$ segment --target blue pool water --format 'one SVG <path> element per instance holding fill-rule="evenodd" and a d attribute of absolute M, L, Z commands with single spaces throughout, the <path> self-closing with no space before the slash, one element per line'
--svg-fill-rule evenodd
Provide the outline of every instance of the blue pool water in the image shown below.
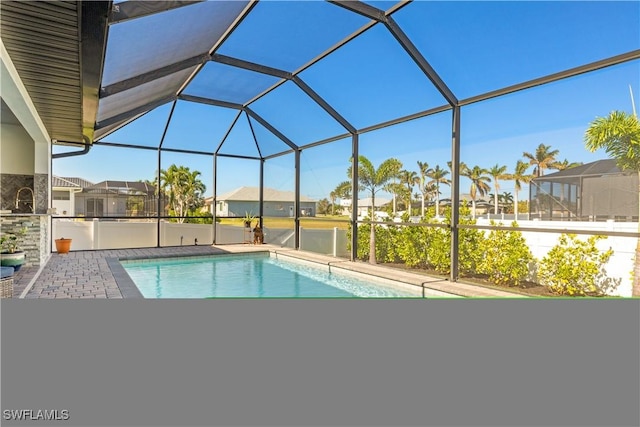
<path fill-rule="evenodd" d="M 242 297 L 260 298 L 264 297 L 299 298 L 334 297 L 345 298 L 370 297 L 384 298 L 389 297 L 415 297 L 420 295 L 408 291 L 370 283 L 297 263 L 287 262 L 264 255 L 240 255 L 236 256 L 218 256 L 203 258 L 133 261 L 124 261 L 122 264 L 145 298 L 177 298 Z"/>

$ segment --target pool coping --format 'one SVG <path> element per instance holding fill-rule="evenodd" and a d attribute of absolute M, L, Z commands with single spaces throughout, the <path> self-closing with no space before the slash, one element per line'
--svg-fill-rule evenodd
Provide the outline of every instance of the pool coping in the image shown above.
<path fill-rule="evenodd" d="M 124 268 L 121 261 L 152 261 L 162 259 L 193 259 L 245 255 L 266 254 L 275 258 L 284 257 L 308 263 L 327 267 L 330 273 L 333 268 L 343 274 L 361 277 L 374 277 L 380 281 L 388 281 L 390 285 L 405 288 L 413 286 L 421 289 L 422 297 L 431 298 L 487 297 L 528 298 L 520 294 L 503 291 L 457 282 L 451 282 L 445 278 L 433 277 L 388 268 L 383 266 L 360 263 L 306 251 L 296 250 L 289 248 L 258 248 L 214 254 L 176 254 L 170 255 L 160 254 L 149 256 L 131 256 L 107 258 L 107 262 L 123 298 L 144 298 L 139 290 Z"/>

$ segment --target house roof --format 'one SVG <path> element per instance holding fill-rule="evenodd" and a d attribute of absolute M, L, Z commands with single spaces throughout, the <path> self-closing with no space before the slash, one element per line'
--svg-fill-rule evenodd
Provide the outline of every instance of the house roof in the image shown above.
<path fill-rule="evenodd" d="M 603 159 L 571 168 L 562 170 L 535 178 L 534 181 L 554 181 L 558 179 L 563 180 L 569 178 L 574 178 L 592 176 L 627 174 L 618 168 L 615 159 Z"/>
<path fill-rule="evenodd" d="M 372 204 L 371 198 L 366 198 L 362 199 L 358 199 L 358 207 L 370 207 Z M 389 199 L 381 198 L 375 198 L 375 207 L 380 207 L 389 203 L 390 201 Z"/>
<path fill-rule="evenodd" d="M 248 187 L 244 186 L 218 196 L 217 197 L 218 201 L 259 201 L 259 187 Z M 265 187 L 263 194 L 263 200 L 271 202 L 285 202 L 283 201 L 293 202 L 295 197 L 294 191 L 283 191 Z M 303 195 L 300 195 L 300 202 L 315 202 L 317 201 Z M 212 198 L 208 198 L 207 201 L 213 200 Z"/>
<path fill-rule="evenodd" d="M 52 175 L 52 187 L 59 187 L 82 188 L 92 187 L 95 184 L 91 182 L 82 178 L 76 177 L 61 177 Z"/>
<path fill-rule="evenodd" d="M 129 193 L 133 191 L 135 192 L 152 193 L 155 191 L 155 186 L 149 184 L 145 182 L 133 181 L 115 181 L 107 180 L 95 184 L 86 188 L 86 190 L 96 190 L 116 192 L 125 192 Z"/>

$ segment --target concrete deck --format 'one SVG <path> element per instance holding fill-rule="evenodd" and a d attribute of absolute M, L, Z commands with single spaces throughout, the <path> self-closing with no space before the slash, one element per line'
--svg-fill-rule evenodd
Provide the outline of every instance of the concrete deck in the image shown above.
<path fill-rule="evenodd" d="M 327 265 L 331 268 L 371 275 L 378 278 L 399 281 L 422 288 L 425 295 L 480 297 L 522 297 L 522 295 L 463 283 L 455 283 L 439 278 L 434 278 L 419 274 L 360 262 L 353 262 L 328 256 L 269 245 L 220 245 L 216 246 L 192 246 L 157 248 L 86 251 L 77 251 L 64 255 L 53 253 L 45 266 L 38 271 L 28 270 L 18 279 L 13 298 L 38 299 L 82 298 L 91 299 L 120 299 L 134 296 L 131 290 L 117 284 L 122 282 L 122 270 L 113 268 L 115 259 L 136 259 L 184 256 L 194 256 L 267 251 L 274 253 L 278 256 L 288 256 L 311 262 Z"/>

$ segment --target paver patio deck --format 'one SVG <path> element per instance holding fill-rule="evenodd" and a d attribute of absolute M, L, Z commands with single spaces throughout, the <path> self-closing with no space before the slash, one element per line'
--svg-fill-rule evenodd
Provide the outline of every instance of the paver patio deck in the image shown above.
<path fill-rule="evenodd" d="M 125 297 L 109 264 L 110 259 L 133 259 L 184 256 L 195 256 L 264 251 L 269 251 L 331 266 L 393 280 L 397 280 L 455 296 L 498 297 L 521 297 L 521 295 L 462 283 L 454 283 L 438 278 L 429 278 L 425 276 L 362 263 L 354 263 L 343 259 L 268 245 L 257 246 L 240 245 L 192 246 L 137 249 L 123 249 L 88 251 L 77 251 L 62 255 L 54 253 L 36 278 L 32 278 L 36 273 L 33 269 L 25 272 L 15 289 L 13 298 L 44 299 L 76 298 L 91 299 L 120 299 Z"/>

